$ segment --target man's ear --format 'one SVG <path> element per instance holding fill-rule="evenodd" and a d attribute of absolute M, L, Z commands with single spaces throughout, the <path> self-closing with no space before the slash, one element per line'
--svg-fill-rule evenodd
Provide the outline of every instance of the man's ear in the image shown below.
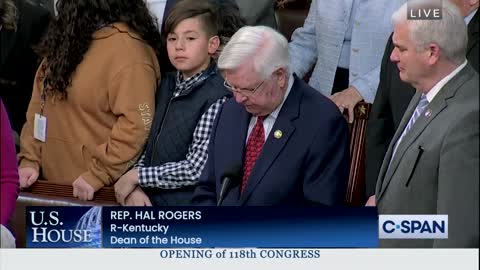
<path fill-rule="evenodd" d="M 283 68 L 279 68 L 274 72 L 276 76 L 277 74 L 278 79 L 277 80 L 279 87 L 283 89 L 288 83 L 287 71 L 286 68 L 282 67 Z"/>
<path fill-rule="evenodd" d="M 428 53 L 429 51 L 428 59 L 428 63 L 431 65 L 437 63 L 440 57 L 440 46 L 439 48 L 438 44 L 432 43 L 428 45 Z"/>
<path fill-rule="evenodd" d="M 210 38 L 208 44 L 208 52 L 211 56 L 212 55 L 216 52 L 220 45 L 220 40 L 218 36 L 214 36 Z"/>
<path fill-rule="evenodd" d="M 469 0 L 469 3 L 471 7 L 477 6 L 477 8 L 479 4 L 479 0 Z"/>

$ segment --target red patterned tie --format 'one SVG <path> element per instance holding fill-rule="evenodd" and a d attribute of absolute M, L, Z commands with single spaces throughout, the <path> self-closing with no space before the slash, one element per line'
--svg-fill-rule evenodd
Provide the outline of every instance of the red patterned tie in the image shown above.
<path fill-rule="evenodd" d="M 266 116 L 259 116 L 254 127 L 251 132 L 246 145 L 246 150 L 244 160 L 243 169 L 243 173 L 241 191 L 243 192 L 244 189 L 257 159 L 262 151 L 265 139 L 265 134 L 263 124 L 263 122 Z"/>

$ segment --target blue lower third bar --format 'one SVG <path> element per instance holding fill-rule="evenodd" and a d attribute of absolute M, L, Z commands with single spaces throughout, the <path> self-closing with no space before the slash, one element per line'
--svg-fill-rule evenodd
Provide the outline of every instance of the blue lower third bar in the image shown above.
<path fill-rule="evenodd" d="M 100 247 L 111 248 L 290 248 L 370 248 L 378 246 L 378 217 L 376 208 L 310 207 L 295 208 L 281 207 L 116 207 L 27 207 L 27 247 L 36 248 Z"/>

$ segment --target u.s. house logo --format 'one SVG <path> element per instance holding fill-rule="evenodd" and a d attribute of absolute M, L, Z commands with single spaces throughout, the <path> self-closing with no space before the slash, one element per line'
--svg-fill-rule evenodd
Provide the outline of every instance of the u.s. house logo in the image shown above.
<path fill-rule="evenodd" d="M 74 207 L 70 208 L 52 207 L 27 207 L 27 247 L 53 248 L 66 247 L 101 247 L 101 207 Z"/>
<path fill-rule="evenodd" d="M 448 215 L 379 215 L 379 238 L 382 239 L 448 239 Z"/>

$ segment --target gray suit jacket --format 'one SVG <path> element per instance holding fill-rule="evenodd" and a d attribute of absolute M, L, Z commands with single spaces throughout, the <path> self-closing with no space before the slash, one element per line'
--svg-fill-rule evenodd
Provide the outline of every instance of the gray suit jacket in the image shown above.
<path fill-rule="evenodd" d="M 402 240 L 380 239 L 380 247 L 479 247 L 479 106 L 478 75 L 469 64 L 464 68 L 443 87 L 425 110 L 432 113 L 423 113 L 402 140 L 389 167 L 393 147 L 407 124 L 422 94 L 417 92 L 412 99 L 394 136 L 384 159 L 377 182 L 376 191 L 377 205 L 379 214 L 448 214 L 448 239 Z"/>
<path fill-rule="evenodd" d="M 274 2 L 276 1 L 270 0 L 236 0 L 238 6 L 243 17 L 245 18 L 248 25 L 261 25 L 268 26 L 275 29 L 277 28 L 276 17 L 275 19 Z"/>

